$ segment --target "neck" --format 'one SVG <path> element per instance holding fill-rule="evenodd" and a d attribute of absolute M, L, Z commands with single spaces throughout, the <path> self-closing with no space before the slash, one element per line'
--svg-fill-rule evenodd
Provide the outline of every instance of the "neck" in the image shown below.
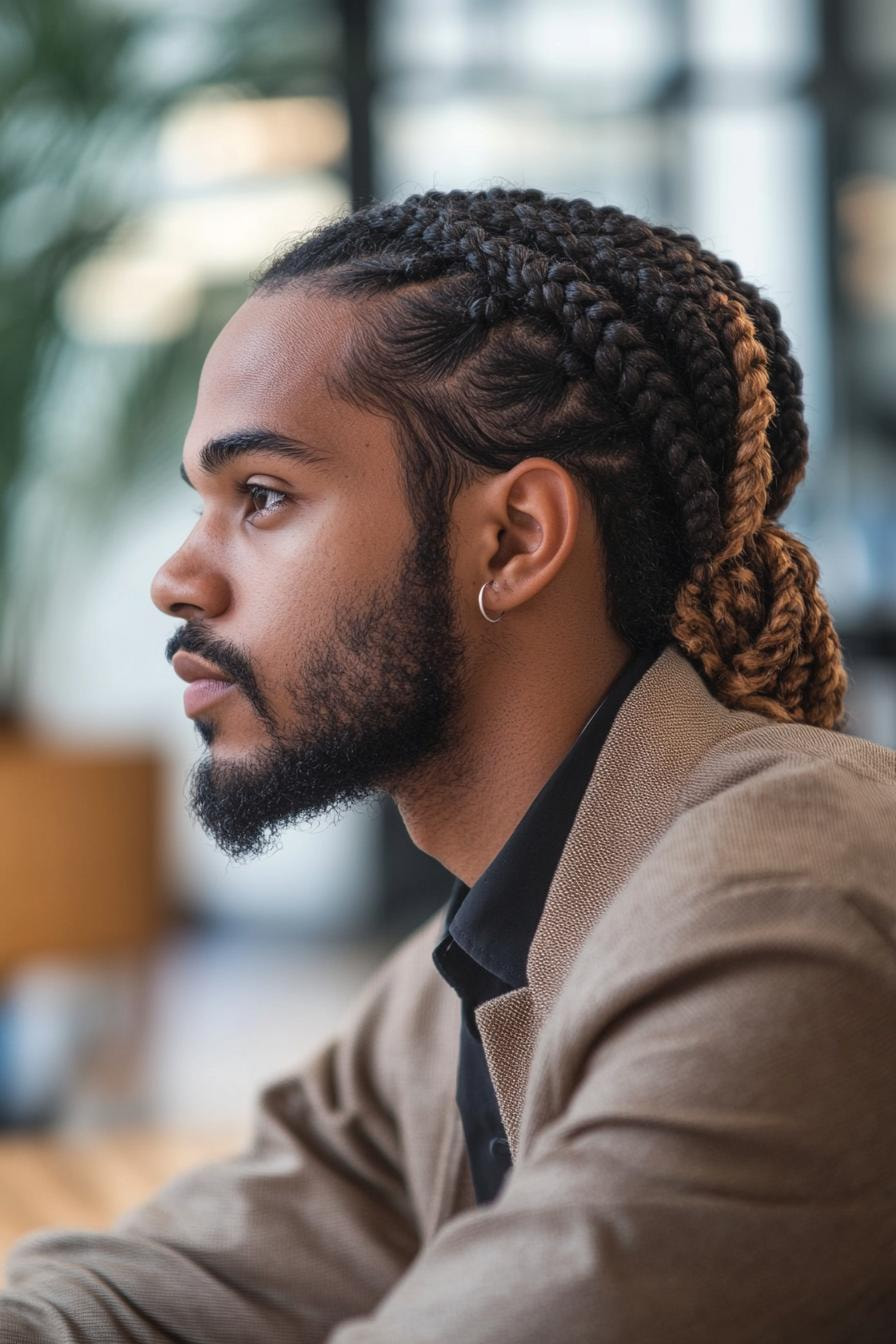
<path fill-rule="evenodd" d="M 426 772 L 393 795 L 413 842 L 471 887 L 507 841 L 533 800 L 572 746 L 588 719 L 632 655 L 633 649 L 611 631 L 600 641 L 592 628 L 587 648 L 558 647 L 549 640 L 528 641 L 525 650 L 506 649 L 485 670 L 475 696 L 467 703 L 455 748 L 428 765 Z"/>

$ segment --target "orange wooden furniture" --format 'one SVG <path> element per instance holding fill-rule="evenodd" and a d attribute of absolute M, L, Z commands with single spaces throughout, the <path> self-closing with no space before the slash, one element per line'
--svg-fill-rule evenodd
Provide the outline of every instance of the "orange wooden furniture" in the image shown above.
<path fill-rule="evenodd" d="M 160 762 L 148 752 L 67 750 L 39 744 L 17 735 L 0 739 L 0 979 L 35 957 L 95 958 L 139 952 L 154 943 L 163 921 L 159 860 L 158 826 Z"/>

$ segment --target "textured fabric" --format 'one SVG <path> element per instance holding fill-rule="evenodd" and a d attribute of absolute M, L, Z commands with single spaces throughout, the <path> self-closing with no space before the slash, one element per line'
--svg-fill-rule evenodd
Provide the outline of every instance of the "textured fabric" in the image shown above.
<path fill-rule="evenodd" d="M 543 1344 L 773 1344 L 890 1344 L 896 1323 L 896 754 L 866 741 L 728 710 L 715 701 L 692 666 L 670 645 L 640 681 L 617 714 L 565 846 L 530 952 L 527 985 L 479 1006 L 477 1020 L 515 1155 L 515 1167 L 495 1201 L 475 1207 L 453 1095 L 457 1053 L 457 998 L 436 972 L 430 955 L 443 915 L 427 923 L 384 967 L 342 1034 L 310 1063 L 261 1095 L 255 1139 L 245 1153 L 181 1178 L 105 1234 L 51 1232 L 28 1237 L 11 1256 L 0 1312 L 1 1344 L 112 1344 L 117 1341 L 266 1344 L 328 1340 L 330 1344 Z"/>
<path fill-rule="evenodd" d="M 474 1014 L 480 1003 L 527 984 L 527 960 L 556 866 L 602 747 L 622 702 L 662 651 L 662 646 L 633 652 L 503 846 L 471 889 L 457 879 L 449 900 L 444 935 L 432 953 L 435 966 L 461 999 L 457 1099 L 477 1203 L 485 1203 L 497 1195 L 512 1164 L 510 1148 Z"/>

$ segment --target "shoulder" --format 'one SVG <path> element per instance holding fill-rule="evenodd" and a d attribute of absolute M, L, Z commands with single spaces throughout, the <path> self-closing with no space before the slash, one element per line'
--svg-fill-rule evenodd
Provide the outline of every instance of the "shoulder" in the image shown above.
<path fill-rule="evenodd" d="M 829 950 L 833 956 L 875 961 L 890 974 L 896 964 L 896 753 L 871 742 L 805 726 L 767 723 L 720 742 L 698 761 L 680 794 L 674 820 L 594 925 L 583 960 L 593 959 L 599 946 L 599 960 L 636 980 L 670 970 L 679 956 L 696 973 L 700 964 L 738 948 L 742 968 L 784 947 Z"/>
<path fill-rule="evenodd" d="M 878 1058 L 893 1048 L 896 996 L 896 753 L 866 740 L 815 728 L 737 716 L 700 701 L 694 723 L 715 716 L 683 771 L 667 770 L 675 792 L 667 798 L 655 782 L 663 777 L 664 754 L 690 742 L 683 732 L 651 739 L 655 769 L 625 776 L 627 809 L 662 803 L 664 822 L 647 849 L 605 900 L 588 899 L 589 925 L 548 1014 L 538 1056 L 551 1106 L 560 1107 L 596 1058 L 603 1068 L 618 1050 L 622 1075 L 659 1078 L 653 1065 L 668 1047 L 674 1055 L 662 1077 L 675 1077 L 682 1051 L 711 1078 L 724 1058 L 751 1072 L 771 1061 L 776 1079 L 801 1066 L 797 1035 L 808 1050 L 816 1040 L 830 1045 L 820 1068 L 861 1039 L 874 1044 Z M 592 848 L 579 847 L 575 876 L 580 885 L 599 891 L 602 880 L 600 841 L 606 832 L 597 815 Z M 845 1041 L 840 1028 L 856 1023 L 856 1034 Z"/>
<path fill-rule="evenodd" d="M 693 801 L 777 767 L 788 770 L 827 766 L 838 771 L 845 786 L 866 781 L 896 788 L 896 751 L 860 737 L 799 723 L 755 722 L 759 716 L 750 715 L 753 726 L 721 740 L 702 756 L 691 775 L 682 802 Z"/>
<path fill-rule="evenodd" d="M 874 743 L 806 726 L 763 723 L 717 743 L 696 762 L 679 795 L 673 820 L 593 925 L 579 953 L 568 987 L 572 999 L 594 999 L 594 971 L 599 973 L 602 989 L 625 984 L 628 992 L 680 974 L 700 976 L 704 968 L 722 961 L 739 966 L 738 975 L 770 958 L 784 961 L 811 947 L 818 956 L 872 963 L 889 979 L 896 967 L 896 753 Z"/>
<path fill-rule="evenodd" d="M 896 753 L 871 741 L 805 725 L 767 723 L 720 741 L 699 760 L 683 786 L 672 823 L 645 866 L 645 878 L 651 865 L 664 867 L 668 881 L 684 880 L 691 889 L 755 880 L 815 882 L 829 888 L 871 893 L 896 902 Z"/>
<path fill-rule="evenodd" d="M 633 1039 L 626 1026 L 639 1020 L 650 1025 L 642 1043 L 649 1052 L 672 1029 L 706 1041 L 706 1065 L 712 1069 L 717 1049 L 749 1062 L 751 1050 L 810 1021 L 808 1038 L 838 1040 L 839 1023 L 851 1016 L 871 1040 L 893 1048 L 896 996 L 896 753 L 865 740 L 794 725 L 770 725 L 750 729 L 720 743 L 698 761 L 680 795 L 674 820 L 589 930 L 558 999 L 551 1038 L 557 1068 L 567 1070 L 568 1085 L 600 1041 Z M 789 1057 L 783 1038 L 775 1067 L 785 1071 Z M 750 1019 L 750 1003 L 762 1004 L 761 1021 Z"/>

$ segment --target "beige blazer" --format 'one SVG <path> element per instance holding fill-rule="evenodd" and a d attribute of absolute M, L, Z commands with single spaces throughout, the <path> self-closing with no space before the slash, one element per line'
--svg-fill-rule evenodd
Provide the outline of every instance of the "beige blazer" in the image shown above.
<path fill-rule="evenodd" d="M 476 1014 L 514 1156 L 514 1169 L 493 1204 L 475 1207 L 454 1096 L 460 1007 L 430 960 L 443 915 L 428 922 L 380 970 L 337 1039 L 295 1073 L 269 1086 L 258 1098 L 254 1137 L 245 1151 L 179 1178 L 104 1234 L 41 1232 L 22 1241 L 8 1260 L 8 1291 L 0 1300 L 0 1344 L 190 1341 L 194 1344 L 585 1344 L 875 1343 L 896 1337 L 896 753 L 858 738 L 728 710 L 715 700 L 689 662 L 670 644 L 624 701 L 597 763 L 560 861 L 529 956 L 529 985 L 484 1004 Z"/>

